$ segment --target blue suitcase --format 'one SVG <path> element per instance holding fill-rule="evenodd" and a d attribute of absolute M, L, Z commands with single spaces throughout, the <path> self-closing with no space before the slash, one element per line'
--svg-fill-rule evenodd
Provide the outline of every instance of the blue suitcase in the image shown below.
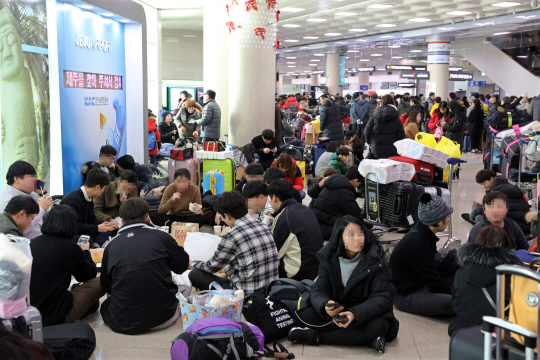
<path fill-rule="evenodd" d="M 321 155 L 325 152 L 326 152 L 326 148 L 320 147 L 315 147 L 314 150 L 313 168 L 314 169 L 315 169 L 317 162 Z"/>
<path fill-rule="evenodd" d="M 234 190 L 236 177 L 235 161 L 232 159 L 217 160 L 213 159 L 205 159 L 202 163 L 202 173 L 206 174 L 212 170 L 220 170 L 224 175 L 225 191 L 230 191 Z M 205 190 L 211 185 L 207 185 L 206 175 L 203 179 L 203 185 Z"/>
<path fill-rule="evenodd" d="M 225 190 L 225 182 L 224 173 L 219 170 L 212 170 L 205 173 L 204 184 L 204 192 L 211 191 L 213 195 L 217 195 L 222 194 Z"/>

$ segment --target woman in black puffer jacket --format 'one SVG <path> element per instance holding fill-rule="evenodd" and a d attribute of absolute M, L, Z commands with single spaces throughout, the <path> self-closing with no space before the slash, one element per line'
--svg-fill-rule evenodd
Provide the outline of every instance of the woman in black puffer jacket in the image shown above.
<path fill-rule="evenodd" d="M 388 158 L 394 156 L 399 156 L 397 150 L 393 144 L 397 141 L 405 138 L 405 132 L 393 99 L 391 95 L 384 95 L 381 101 L 381 106 L 375 110 L 373 117 L 368 122 L 364 132 L 366 141 L 370 146 L 369 152 L 367 156 L 368 159 L 377 159 Z"/>
<path fill-rule="evenodd" d="M 330 141 L 337 141 L 342 142 L 344 138 L 343 129 L 341 119 L 341 113 L 348 113 L 351 111 L 347 108 L 334 101 L 326 94 L 321 96 L 322 106 L 320 118 L 320 130 L 322 130 L 322 137 L 326 137 L 330 138 Z"/>
<path fill-rule="evenodd" d="M 448 137 L 449 139 L 458 143 L 462 149 L 463 145 L 464 129 L 466 125 L 467 118 L 466 113 L 466 109 L 457 102 L 450 102 L 449 105 L 450 114 L 451 118 L 449 123 L 445 123 L 444 127 L 447 131 L 444 136 Z"/>

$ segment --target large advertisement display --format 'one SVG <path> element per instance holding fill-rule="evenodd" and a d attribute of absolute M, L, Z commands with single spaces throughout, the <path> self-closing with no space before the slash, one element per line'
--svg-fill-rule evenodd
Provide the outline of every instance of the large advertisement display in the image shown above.
<path fill-rule="evenodd" d="M 62 2 L 58 1 L 57 8 L 61 117 L 64 194 L 82 185 L 81 167 L 87 162 L 97 160 L 101 146 L 109 144 L 116 148 L 119 157 L 126 154 L 126 138 L 127 134 L 125 110 L 126 106 L 126 91 L 124 26 L 120 23 Z"/>
<path fill-rule="evenodd" d="M 1 127 L 2 130 L 1 151 L 1 183 L 5 182 L 7 170 L 12 163 L 18 160 L 27 161 L 35 167 L 38 177 L 48 184 L 50 167 L 49 134 L 50 117 L 49 92 L 49 72 L 47 36 L 47 17 L 45 0 L 28 1 L 24 0 L 0 0 L 0 7 L 0 71 Z"/>

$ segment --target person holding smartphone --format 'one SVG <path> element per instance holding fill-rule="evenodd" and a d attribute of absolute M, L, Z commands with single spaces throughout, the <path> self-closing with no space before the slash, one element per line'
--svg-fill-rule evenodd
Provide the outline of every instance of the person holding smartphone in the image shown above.
<path fill-rule="evenodd" d="M 317 255 L 320 262 L 319 275 L 312 290 L 311 299 L 312 306 L 303 310 L 300 314 L 301 320 L 308 327 L 291 329 L 288 335 L 289 342 L 313 345 L 326 344 L 333 345 L 365 345 L 382 353 L 385 349 L 385 343 L 395 339 L 400 325 L 393 315 L 393 299 L 396 291 L 391 282 L 392 275 L 384 255 L 384 250 L 373 234 L 361 220 L 351 216 L 344 216 L 336 221 L 330 241 Z"/>

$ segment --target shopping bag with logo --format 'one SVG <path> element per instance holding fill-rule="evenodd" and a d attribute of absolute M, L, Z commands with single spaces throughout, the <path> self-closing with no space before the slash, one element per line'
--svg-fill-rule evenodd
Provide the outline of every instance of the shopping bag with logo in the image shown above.
<path fill-rule="evenodd" d="M 244 300 L 242 299 L 236 301 L 233 299 L 235 291 L 222 289 L 217 283 L 213 282 L 210 286 L 210 290 L 200 291 L 193 296 L 193 303 L 184 302 L 180 302 L 182 318 L 184 328 L 194 323 L 198 320 L 208 318 L 227 318 L 240 323 Z M 224 295 L 229 299 L 228 306 L 214 307 L 210 306 L 212 299 L 216 295 Z M 203 306 L 202 302 L 196 303 L 201 300 L 205 298 Z"/>
<path fill-rule="evenodd" d="M 186 223 L 174 222 L 171 227 L 171 234 L 175 239 L 178 244 L 183 247 L 188 234 L 194 232 L 199 232 L 199 223 Z"/>

